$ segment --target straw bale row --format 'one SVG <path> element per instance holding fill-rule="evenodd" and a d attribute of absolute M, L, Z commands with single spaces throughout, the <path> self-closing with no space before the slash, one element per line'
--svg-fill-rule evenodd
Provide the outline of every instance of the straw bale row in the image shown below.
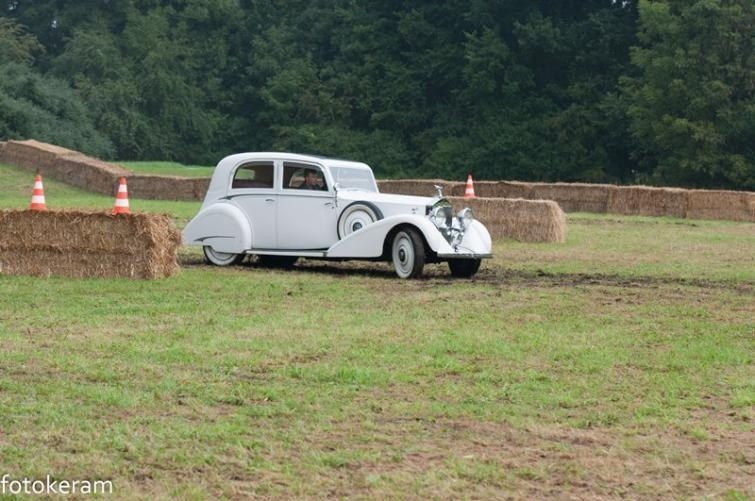
<path fill-rule="evenodd" d="M 104 194 L 111 195 L 115 194 L 117 179 L 121 176 L 128 176 L 130 171 L 116 164 L 106 162 L 86 156 L 78 152 L 33 140 L 25 141 L 8 141 L 5 146 L 0 152 L 0 161 L 21 167 L 34 172 L 38 171 L 44 176 L 59 180 L 71 185 Z"/>
<path fill-rule="evenodd" d="M 0 214 L 0 274 L 19 275 L 85 277 L 117 277 L 151 279 L 167 277 L 176 273 L 178 269 L 176 255 L 180 242 L 180 234 L 167 215 L 149 214 L 112 215 L 106 212 L 94 212 L 73 210 L 59 211 L 2 210 Z"/>
<path fill-rule="evenodd" d="M 687 217 L 703 219 L 723 219 L 737 221 L 755 221 L 755 193 L 717 190 L 689 190 L 687 201 Z"/>
<path fill-rule="evenodd" d="M 476 181 L 475 187 L 476 196 L 486 198 L 520 198 L 532 200 L 553 200 L 568 212 L 586 212 L 733 220 L 740 221 L 755 221 L 755 193 L 713 190 L 688 190 L 673 188 L 576 183 L 532 183 L 509 181 Z M 135 175 L 119 165 L 101 161 L 61 147 L 30 140 L 26 141 L 10 141 L 0 144 L 0 161 L 20 166 L 82 188 L 110 195 L 116 193 L 118 176 L 128 177 L 130 197 L 146 199 L 202 200 L 209 184 L 209 178 L 190 178 L 144 175 Z M 466 183 L 441 180 L 405 179 L 377 181 L 381 192 L 411 195 L 432 196 L 436 193 L 435 185 L 441 185 L 446 196 L 463 196 Z"/>
<path fill-rule="evenodd" d="M 475 217 L 485 225 L 493 238 L 509 238 L 524 242 L 564 242 L 566 235 L 566 221 L 565 214 L 554 201 L 495 198 L 485 198 L 465 199 L 461 197 L 447 197 L 457 211 L 464 207 L 470 207 L 474 211 Z"/>
<path fill-rule="evenodd" d="M 663 188 L 643 186 L 621 186 L 601 184 L 573 183 L 532 183 L 505 181 L 479 181 L 474 183 L 475 193 L 478 197 L 497 198 L 520 198 L 532 200 L 554 200 L 565 212 L 584 212 L 655 216 L 671 216 L 683 218 L 715 219 L 741 221 L 755 221 L 755 193 L 717 190 L 689 190 L 677 188 Z M 464 196 L 465 183 L 456 183 L 440 180 L 412 180 L 379 181 L 380 192 L 428 196 L 435 192 L 433 184 L 441 184 L 447 188 L 445 194 L 453 196 Z"/>
<path fill-rule="evenodd" d="M 210 178 L 191 178 L 175 176 L 141 175 L 132 175 L 128 177 L 128 188 L 130 196 L 135 198 L 161 200 L 203 200 L 209 186 Z"/>
<path fill-rule="evenodd" d="M 113 195 L 117 188 L 117 181 L 120 176 L 126 176 L 130 173 L 119 166 L 81 155 L 69 155 L 60 157 L 53 163 L 40 169 L 43 174 L 81 188 L 107 195 Z"/>
<path fill-rule="evenodd" d="M 202 200 L 209 184 L 209 178 L 191 178 L 149 175 L 137 175 L 117 164 L 106 162 L 63 148 L 32 140 L 27 141 L 8 141 L 0 151 L 0 161 L 21 167 L 33 171 L 38 171 L 44 176 L 59 180 L 68 184 L 107 195 L 114 195 L 117 189 L 119 176 L 127 177 L 129 193 L 132 198 L 178 200 Z"/>
<path fill-rule="evenodd" d="M 400 180 L 377 180 L 378 186 L 380 192 L 394 194 L 424 196 L 430 197 L 437 194 L 436 184 L 441 187 L 445 196 L 452 195 L 452 191 L 455 185 L 459 183 L 435 179 L 402 179 Z"/>

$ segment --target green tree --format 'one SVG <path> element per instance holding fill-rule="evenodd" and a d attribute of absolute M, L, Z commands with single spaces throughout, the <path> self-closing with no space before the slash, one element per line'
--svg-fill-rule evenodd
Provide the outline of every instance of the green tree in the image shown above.
<path fill-rule="evenodd" d="M 632 61 L 640 71 L 640 76 L 624 80 L 635 153 L 641 174 L 650 182 L 691 186 L 755 189 L 755 53 L 753 49 L 753 34 L 755 30 L 755 8 L 750 0 L 670 0 L 653 2 L 642 0 L 640 4 L 640 45 L 632 49 Z"/>
<path fill-rule="evenodd" d="M 43 52 L 43 47 L 37 40 L 35 36 L 27 31 L 24 27 L 13 20 L 5 17 L 0 17 L 0 62 L 32 63 L 36 55 Z"/>
<path fill-rule="evenodd" d="M 112 154 L 112 145 L 108 138 L 99 132 L 94 126 L 92 118 L 85 104 L 66 82 L 56 79 L 40 75 L 28 66 L 15 63 L 7 63 L 0 66 L 0 137 L 12 139 L 27 139 L 32 138 L 64 146 L 98 156 L 107 157 Z"/>

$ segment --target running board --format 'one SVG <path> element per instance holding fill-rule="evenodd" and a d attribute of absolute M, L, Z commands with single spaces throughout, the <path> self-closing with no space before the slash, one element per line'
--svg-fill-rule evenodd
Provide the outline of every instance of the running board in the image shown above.
<path fill-rule="evenodd" d="M 485 259 L 494 257 L 492 253 L 439 253 L 436 257 L 443 259 L 467 259 L 471 258 L 476 259 Z"/>
<path fill-rule="evenodd" d="M 267 255 L 276 256 L 315 257 L 320 258 L 327 257 L 327 250 L 286 250 L 286 251 L 262 249 L 253 249 L 245 252 L 247 254 Z"/>

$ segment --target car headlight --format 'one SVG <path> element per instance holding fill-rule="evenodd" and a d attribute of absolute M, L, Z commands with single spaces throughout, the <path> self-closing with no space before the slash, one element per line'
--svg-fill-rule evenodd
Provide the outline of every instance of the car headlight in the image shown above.
<path fill-rule="evenodd" d="M 474 219 L 474 214 L 471 208 L 466 207 L 458 212 L 457 217 L 461 224 L 461 226 L 465 231 L 469 227 Z"/>
<path fill-rule="evenodd" d="M 435 226 L 439 229 L 443 230 L 447 230 L 451 228 L 453 223 L 453 210 L 451 206 L 439 206 L 434 208 L 431 212 L 430 216 L 431 220 Z"/>

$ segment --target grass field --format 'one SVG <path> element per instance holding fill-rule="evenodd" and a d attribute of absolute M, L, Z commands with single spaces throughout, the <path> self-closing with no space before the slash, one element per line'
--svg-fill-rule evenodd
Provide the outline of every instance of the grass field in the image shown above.
<path fill-rule="evenodd" d="M 473 280 L 450 280 L 444 266 L 429 266 L 424 280 L 399 281 L 386 264 L 301 262 L 293 272 L 270 271 L 251 263 L 228 269 L 206 267 L 195 250 L 181 250 L 182 273 L 162 281 L 42 279 L 0 275 L 0 471 L 15 477 L 112 479 L 115 493 L 126 497 L 360 496 L 373 497 L 707 497 L 745 499 L 755 496 L 755 412 L 755 224 L 570 214 L 566 244 L 495 243 L 495 255 Z M 32 181 L 31 174 L 0 166 L 0 208 L 27 207 Z M 113 200 L 45 180 L 49 207 L 110 208 Z M 168 212 L 181 227 L 197 210 L 199 203 L 131 200 L 132 210 Z"/>

